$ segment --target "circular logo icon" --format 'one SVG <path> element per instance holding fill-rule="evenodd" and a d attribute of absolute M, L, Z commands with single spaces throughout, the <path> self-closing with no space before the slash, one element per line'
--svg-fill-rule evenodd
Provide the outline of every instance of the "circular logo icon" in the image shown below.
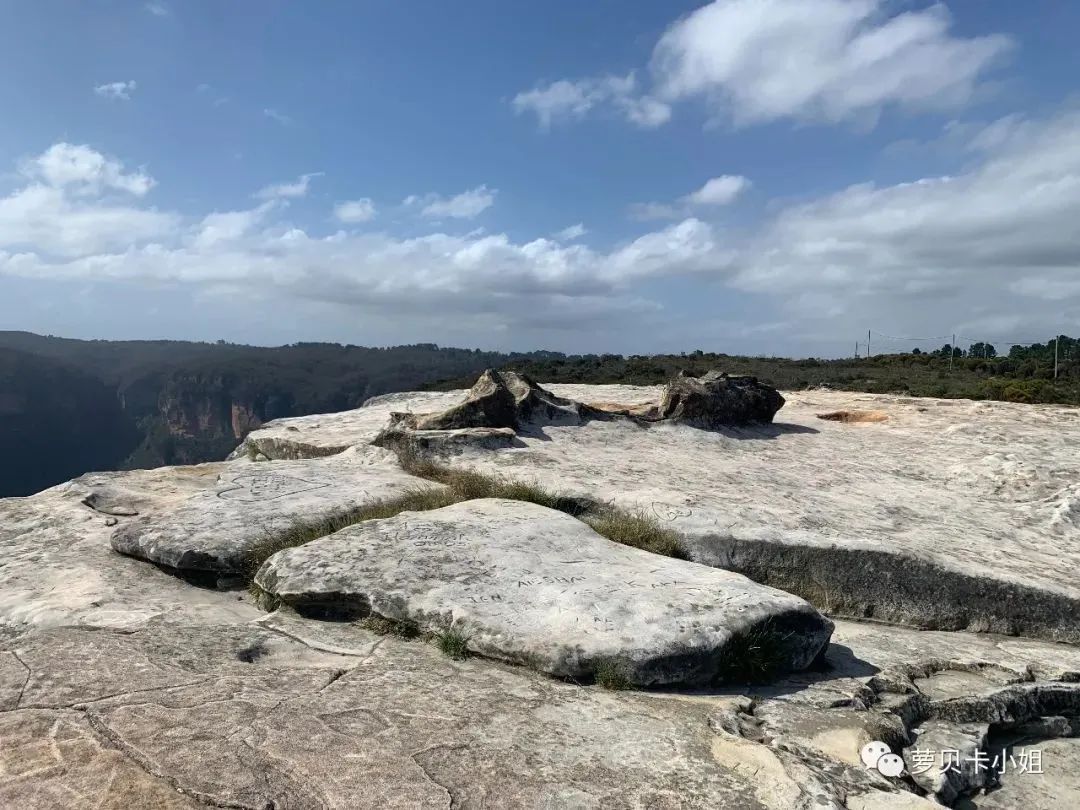
<path fill-rule="evenodd" d="M 887 754 L 891 753 L 891 749 L 884 743 L 880 741 L 872 741 L 863 746 L 860 751 L 860 756 L 861 760 L 867 768 L 876 768 L 880 759 Z"/>
<path fill-rule="evenodd" d="M 905 766 L 904 761 L 900 756 L 894 753 L 887 753 L 879 758 L 876 765 L 878 771 L 883 775 L 887 777 L 899 777 L 904 771 Z"/>

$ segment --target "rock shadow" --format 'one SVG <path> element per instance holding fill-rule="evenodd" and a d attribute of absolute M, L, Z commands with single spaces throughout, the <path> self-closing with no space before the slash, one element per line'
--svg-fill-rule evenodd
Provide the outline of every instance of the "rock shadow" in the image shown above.
<path fill-rule="evenodd" d="M 818 684 L 849 678 L 867 678 L 882 672 L 879 667 L 856 656 L 851 647 L 831 641 L 811 666 L 802 671 L 779 673 L 770 679 L 750 682 L 732 681 L 718 684 L 713 687 L 690 687 L 683 689 L 671 687 L 656 687 L 642 690 L 659 694 L 689 694 L 707 697 L 721 697 L 745 694 L 751 694 L 763 698 L 773 698 L 797 693 Z"/>
<path fill-rule="evenodd" d="M 791 423 L 764 423 L 742 426 L 731 426 L 708 428 L 701 428 L 709 432 L 721 434 L 727 438 L 742 440 L 774 440 L 784 435 L 819 434 L 820 430 L 808 426 Z"/>

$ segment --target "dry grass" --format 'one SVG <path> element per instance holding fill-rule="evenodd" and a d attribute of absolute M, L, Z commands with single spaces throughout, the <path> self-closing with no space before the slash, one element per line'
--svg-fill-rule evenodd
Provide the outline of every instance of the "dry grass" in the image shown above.
<path fill-rule="evenodd" d="M 599 534 L 613 541 L 664 556 L 685 560 L 685 555 L 681 550 L 677 534 L 661 525 L 656 518 L 644 511 L 628 512 L 611 507 L 607 507 L 597 514 L 587 515 L 581 518 Z"/>
<path fill-rule="evenodd" d="M 271 556 L 281 550 L 301 546 L 321 537 L 327 536 L 362 521 L 389 518 L 405 511 L 424 511 L 440 508 L 462 500 L 451 492 L 440 488 L 418 488 L 397 498 L 380 500 L 355 509 L 345 510 L 315 520 L 295 522 L 284 530 L 275 532 L 268 529 L 249 551 L 245 574 L 250 583 L 262 564 Z"/>
<path fill-rule="evenodd" d="M 376 615 L 370 615 L 359 622 L 360 626 L 378 635 L 383 636 L 391 635 L 402 639 L 411 640 L 418 638 L 421 634 L 419 626 L 414 622 L 408 620 L 400 621 Z"/>
<path fill-rule="evenodd" d="M 888 414 L 883 411 L 877 410 L 841 410 L 837 411 L 816 414 L 816 418 L 827 421 L 836 421 L 846 423 L 874 423 L 887 421 L 889 418 Z"/>
<path fill-rule="evenodd" d="M 580 518 L 600 534 L 616 542 L 665 556 L 683 559 L 676 533 L 661 525 L 657 519 L 644 511 L 627 512 L 608 505 L 599 505 L 583 499 L 556 495 L 533 483 L 501 478 L 473 471 L 454 469 L 420 457 L 401 455 L 401 465 L 405 471 L 420 478 L 443 484 L 443 488 L 418 488 L 398 498 L 381 500 L 356 509 L 346 510 L 315 520 L 298 521 L 281 531 L 266 531 L 249 552 L 245 573 L 251 591 L 258 599 L 263 596 L 253 582 L 256 573 L 266 560 L 279 551 L 300 546 L 364 521 L 389 518 L 406 511 L 428 511 L 464 501 L 483 498 L 500 498 L 533 503 Z"/>

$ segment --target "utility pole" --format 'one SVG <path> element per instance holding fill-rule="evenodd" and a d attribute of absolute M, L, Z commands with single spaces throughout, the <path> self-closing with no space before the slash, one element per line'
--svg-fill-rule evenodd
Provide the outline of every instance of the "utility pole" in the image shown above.
<path fill-rule="evenodd" d="M 857 341 L 856 340 L 855 349 L 855 356 L 854 354 L 855 359 L 859 359 L 859 345 Z"/>
<path fill-rule="evenodd" d="M 871 355 L 870 344 L 871 334 L 871 330 L 868 330 L 867 353 L 867 358 L 869 359 Z"/>
<path fill-rule="evenodd" d="M 952 335 L 952 342 L 950 345 L 950 360 L 949 367 L 951 372 L 953 366 L 953 359 L 955 355 L 956 347 L 956 336 L 954 332 Z"/>
<path fill-rule="evenodd" d="M 1060 335 L 1055 337 L 1055 343 L 1054 366 L 1054 380 L 1056 381 L 1058 377 L 1058 350 Z"/>

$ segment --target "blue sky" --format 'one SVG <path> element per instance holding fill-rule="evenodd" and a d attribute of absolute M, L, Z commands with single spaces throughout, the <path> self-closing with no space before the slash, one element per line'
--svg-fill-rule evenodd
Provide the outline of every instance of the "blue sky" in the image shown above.
<path fill-rule="evenodd" d="M 224 339 L 265 344 L 321 339 L 373 345 L 422 342 L 495 348 L 638 353 L 693 350 L 832 356 L 847 354 L 867 329 L 894 335 L 1020 340 L 1080 330 L 1080 112 L 1077 103 L 1079 4 L 1053 2 L 849 0 L 719 0 L 715 3 L 589 2 L 179 2 L 38 0 L 0 4 L 0 327 L 82 337 Z"/>

